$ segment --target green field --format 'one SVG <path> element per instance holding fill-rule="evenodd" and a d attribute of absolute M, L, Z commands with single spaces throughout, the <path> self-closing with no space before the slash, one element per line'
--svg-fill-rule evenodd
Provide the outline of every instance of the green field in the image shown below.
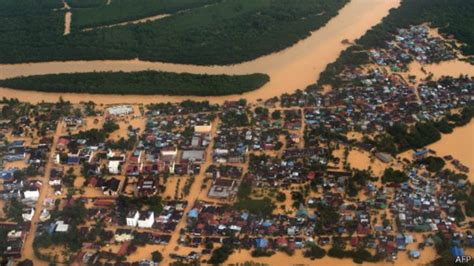
<path fill-rule="evenodd" d="M 105 94 L 135 94 L 152 95 L 156 94 L 167 95 L 219 96 L 224 95 L 239 94 L 257 89 L 269 81 L 269 77 L 264 74 L 257 74 L 233 76 L 225 75 L 207 75 L 189 74 L 185 73 L 181 74 L 152 71 L 142 71 L 138 72 L 103 72 L 83 73 L 61 74 L 41 75 L 15 78 L 4 80 L 0 80 L 0 86 L 23 90 L 32 90 L 48 92 L 61 92 L 82 93 Z"/>
<path fill-rule="evenodd" d="M 89 15 L 96 9 L 107 9 L 111 13 L 100 14 L 109 23 L 114 20 L 121 21 L 121 12 L 113 11 L 113 5 L 119 5 L 120 0 L 112 0 L 111 5 L 80 9 L 73 8 L 72 24 L 73 28 L 70 35 L 63 36 L 64 26 L 64 10 L 54 11 L 48 8 L 34 9 L 26 15 L 19 15 L 14 12 L 5 12 L 5 16 L 0 16 L 0 63 L 11 63 L 58 60 L 123 59 L 138 58 L 151 61 L 159 61 L 205 65 L 219 65 L 232 64 L 254 59 L 264 55 L 284 49 L 305 38 L 313 31 L 326 24 L 349 0 L 227 0 L 202 8 L 192 8 L 185 12 L 176 13 L 168 18 L 146 23 L 101 29 L 84 32 L 73 29 L 78 21 L 86 25 L 91 21 L 91 25 L 99 25 L 98 16 Z M 178 3 L 185 7 L 214 1 L 177 0 L 163 1 L 162 12 L 179 10 Z M 126 13 L 144 15 L 143 10 L 148 9 L 156 13 L 158 6 L 151 7 L 146 0 L 135 0 L 136 9 L 129 8 Z M 88 18 L 81 18 L 78 11 L 87 13 Z M 22 3 L 29 0 L 17 0 Z"/>

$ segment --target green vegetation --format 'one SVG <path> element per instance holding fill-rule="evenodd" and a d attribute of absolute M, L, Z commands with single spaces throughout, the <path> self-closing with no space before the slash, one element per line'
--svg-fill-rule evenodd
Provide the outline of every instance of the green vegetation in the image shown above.
<path fill-rule="evenodd" d="M 394 168 L 387 168 L 384 172 L 384 173 L 382 177 L 382 183 L 397 183 L 399 184 L 408 181 L 408 177 L 404 172 L 397 170 L 392 169 Z"/>
<path fill-rule="evenodd" d="M 80 12 L 84 12 L 92 20 L 98 19 L 99 15 L 93 19 L 90 9 L 77 9 L 73 15 L 72 24 L 73 29 L 71 34 L 63 37 L 64 25 L 64 10 L 59 10 L 27 8 L 23 13 L 5 11 L 0 18 L 0 34 L 2 38 L 0 45 L 0 63 L 12 63 L 55 60 L 122 59 L 138 58 L 144 60 L 206 65 L 221 64 L 233 64 L 249 60 L 284 49 L 309 36 L 310 32 L 319 28 L 326 24 L 349 0 L 255 0 L 251 1 L 241 0 L 221 1 L 205 8 L 195 8 L 185 12 L 177 13 L 169 17 L 151 22 L 82 32 L 73 30 L 79 20 L 84 25 L 90 24 L 97 25 L 98 21 L 84 22 L 87 18 L 81 18 Z M 147 3 L 152 1 L 134 1 L 116 0 L 121 2 L 132 2 L 138 6 L 137 14 L 143 15 L 143 6 L 157 14 Z M 181 0 L 182 7 L 201 4 L 205 1 Z M 118 18 L 120 12 L 114 10 L 110 16 L 98 11 L 101 17 Z M 109 6 L 100 6 L 92 9 L 112 9 L 115 1 Z M 176 1 L 166 1 L 172 7 Z M 131 14 L 128 8 L 125 13 Z"/>
<path fill-rule="evenodd" d="M 463 126 L 470 122 L 474 114 L 474 106 L 467 106 L 458 114 L 449 114 L 441 120 L 433 122 L 419 122 L 411 126 L 401 123 L 397 123 L 387 128 L 387 132 L 376 136 L 374 140 L 371 140 L 367 138 L 364 141 L 371 145 L 375 145 L 378 151 L 391 153 L 393 155 L 411 149 L 418 149 L 438 141 L 441 137 L 441 133 L 451 134 L 455 127 Z"/>
<path fill-rule="evenodd" d="M 426 169 L 431 172 L 437 172 L 441 171 L 445 164 L 444 160 L 442 158 L 433 156 L 429 156 L 421 161 L 422 164 L 426 165 Z"/>
<path fill-rule="evenodd" d="M 10 202 L 10 203 L 5 205 L 4 210 L 4 212 L 8 218 L 14 221 L 14 222 L 21 223 L 23 222 L 22 214 L 23 208 L 27 207 L 22 203 L 22 202 L 15 198 L 13 198 Z"/>
<path fill-rule="evenodd" d="M 244 180 L 241 184 L 238 191 L 237 196 L 238 199 L 236 203 L 234 203 L 233 208 L 240 210 L 246 210 L 253 214 L 265 216 L 269 216 L 275 208 L 275 206 L 272 202 L 271 199 L 266 197 L 262 199 L 254 199 L 250 198 L 252 190 L 252 183 L 248 180 Z"/>
<path fill-rule="evenodd" d="M 62 219 L 67 220 L 69 225 L 70 225 L 68 231 L 63 233 L 56 233 L 52 235 L 44 233 L 34 238 L 33 247 L 35 250 L 35 254 L 38 253 L 40 248 L 45 248 L 49 247 L 53 245 L 63 245 L 69 250 L 74 252 L 78 251 L 81 247 L 83 242 L 86 240 L 86 236 L 80 234 L 78 226 L 83 223 L 87 214 L 87 210 L 85 207 L 83 202 L 79 200 L 61 210 L 56 209 L 51 212 L 52 220 L 59 218 Z"/>
<path fill-rule="evenodd" d="M 325 228 L 323 227 L 330 227 L 338 223 L 340 218 L 340 213 L 333 207 L 329 205 L 325 204 L 320 204 L 317 206 L 317 210 L 316 214 L 318 215 L 319 219 L 317 223 L 316 224 L 316 231 L 319 233 L 325 232 Z"/>
<path fill-rule="evenodd" d="M 376 145 L 380 151 L 385 151 L 393 153 L 391 154 L 399 153 L 405 151 L 409 149 L 418 149 L 435 142 L 441 139 L 441 133 L 437 129 L 433 123 L 429 122 L 421 123 L 422 122 L 414 124 L 416 125 L 409 127 L 406 125 L 401 123 L 397 123 L 387 129 L 387 133 L 391 136 L 389 138 L 388 136 L 378 139 L 376 139 L 377 143 Z M 386 147 L 393 147 L 389 148 Z"/>
<path fill-rule="evenodd" d="M 104 5 L 106 5 L 107 1 L 108 0 L 66 0 L 66 3 L 72 8 L 89 8 L 96 7 Z"/>
<path fill-rule="evenodd" d="M 282 192 L 279 191 L 276 196 L 276 200 L 279 202 L 284 202 L 286 199 L 286 194 Z"/>
<path fill-rule="evenodd" d="M 118 206 L 120 210 L 126 210 L 132 208 L 142 209 L 145 206 L 147 206 L 149 211 L 154 211 L 152 212 L 158 213 L 162 211 L 163 207 L 161 200 L 161 198 L 157 196 L 148 197 L 132 198 L 124 196 L 119 196 L 117 202 L 117 206 Z"/>
<path fill-rule="evenodd" d="M 162 261 L 163 260 L 163 256 L 159 251 L 155 251 L 151 253 L 153 262 L 158 263 Z"/>
<path fill-rule="evenodd" d="M 470 189 L 470 191 L 469 196 L 465 205 L 465 207 L 466 215 L 470 217 L 474 217 L 474 185 L 472 185 Z"/>
<path fill-rule="evenodd" d="M 219 0 L 139 0 L 115 0 L 111 1 L 110 5 L 106 5 L 106 1 L 102 0 L 68 0 L 69 5 L 72 7 L 78 7 L 82 8 L 87 7 L 91 8 L 73 10 L 73 15 L 74 17 L 72 25 L 75 28 L 81 29 L 114 24 L 122 22 L 131 21 L 156 15 L 169 13 L 173 13 L 188 9 L 192 9 L 221 1 Z"/>
<path fill-rule="evenodd" d="M 63 92 L 82 93 L 105 94 L 136 94 L 151 95 L 155 94 L 174 95 L 185 95 L 212 96 L 238 94 L 254 90 L 259 88 L 269 81 L 269 77 L 264 74 L 255 74 L 235 76 L 223 75 L 205 75 L 182 73 L 183 74 L 164 72 L 146 71 L 128 73 L 122 72 L 102 72 L 42 75 L 13 78 L 0 81 L 0 86 L 24 90 L 35 90 L 49 92 Z"/>
<path fill-rule="evenodd" d="M 270 257 L 275 254 L 275 252 L 271 250 L 267 250 L 259 248 L 255 248 L 257 249 L 252 250 L 251 255 L 253 257 Z"/>
<path fill-rule="evenodd" d="M 338 74 L 346 67 L 354 67 L 368 62 L 368 57 L 364 50 L 376 47 L 383 47 L 387 44 L 385 42 L 391 38 L 391 33 L 395 32 L 397 28 L 401 28 L 421 24 L 425 22 L 430 22 L 432 26 L 438 27 L 441 33 L 448 35 L 454 35 L 456 39 L 463 43 L 461 50 L 466 55 L 474 55 L 474 20 L 474 5 L 472 1 L 458 0 L 403 0 L 399 8 L 391 10 L 389 16 L 385 17 L 381 23 L 369 30 L 366 34 L 356 41 L 356 45 L 352 46 L 345 50 L 335 62 L 328 65 L 325 70 L 321 73 L 318 85 L 331 84 L 336 87 L 341 84 Z"/>
<path fill-rule="evenodd" d="M 368 250 L 362 248 L 358 248 L 354 250 L 346 250 L 342 247 L 337 245 L 335 245 L 328 250 L 328 256 L 341 259 L 346 258 L 352 258 L 354 263 L 361 264 L 365 262 L 377 262 L 381 260 L 381 257 L 377 255 L 373 256 L 371 254 Z"/>
<path fill-rule="evenodd" d="M 214 250 L 213 251 L 211 257 L 208 262 L 209 264 L 218 265 L 219 265 L 225 262 L 229 256 L 233 253 L 233 247 L 225 244 L 220 247 Z"/>
<path fill-rule="evenodd" d="M 2 0 L 0 3 L 0 18 L 2 17 L 16 15 L 24 15 L 26 14 L 31 15 L 37 11 L 51 10 L 51 9 L 64 7 L 61 0 Z"/>
<path fill-rule="evenodd" d="M 304 257 L 307 257 L 313 259 L 318 259 L 322 258 L 326 255 L 326 251 L 314 243 L 311 243 L 311 241 L 307 248 L 303 253 Z"/>
<path fill-rule="evenodd" d="M 264 216 L 270 216 L 275 208 L 275 206 L 269 198 L 257 199 L 253 199 L 247 198 L 245 199 L 240 199 L 232 206 L 235 208 L 239 210 L 246 210 L 251 213 L 254 214 Z"/>

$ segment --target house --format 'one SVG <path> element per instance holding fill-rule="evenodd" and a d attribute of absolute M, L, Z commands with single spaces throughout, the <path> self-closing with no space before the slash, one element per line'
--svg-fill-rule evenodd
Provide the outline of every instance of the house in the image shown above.
<path fill-rule="evenodd" d="M 130 105 L 116 105 L 118 106 L 113 106 L 108 108 L 107 111 L 109 115 L 116 116 L 120 116 L 127 115 L 133 113 L 133 107 Z"/>
<path fill-rule="evenodd" d="M 67 156 L 67 164 L 70 165 L 75 165 L 79 164 L 80 160 L 79 155 L 79 151 L 77 154 L 73 154 L 69 153 Z"/>
<path fill-rule="evenodd" d="M 120 171 L 121 166 L 121 162 L 117 160 L 109 160 L 108 165 L 108 170 L 110 174 L 120 174 L 121 170 Z"/>
<path fill-rule="evenodd" d="M 114 237 L 115 241 L 120 242 L 130 241 L 133 240 L 133 231 L 129 229 L 116 229 Z"/>
<path fill-rule="evenodd" d="M 64 233 L 68 232 L 69 226 L 68 224 L 64 223 L 64 221 L 60 220 L 55 223 L 55 232 Z"/>
<path fill-rule="evenodd" d="M 118 192 L 120 184 L 120 180 L 119 180 L 115 178 L 111 178 L 101 183 L 100 186 L 102 189 L 104 194 L 106 195 L 113 196 L 118 194 Z"/>
<path fill-rule="evenodd" d="M 409 257 L 412 259 L 418 259 L 420 256 L 420 252 L 417 250 L 413 250 L 409 251 Z"/>
<path fill-rule="evenodd" d="M 84 122 L 82 118 L 72 117 L 66 117 L 65 116 L 64 121 L 66 125 L 69 129 L 77 129 L 77 128 L 82 126 Z"/>
<path fill-rule="evenodd" d="M 126 220 L 127 226 L 134 227 L 136 227 L 138 225 L 139 215 L 140 215 L 138 211 L 136 210 L 131 210 L 127 215 Z"/>
<path fill-rule="evenodd" d="M 70 139 L 68 138 L 62 137 L 61 136 L 58 140 L 56 148 L 58 150 L 65 150 L 70 142 Z"/>
<path fill-rule="evenodd" d="M 393 158 L 389 153 L 381 152 L 377 152 L 376 154 L 375 152 L 375 157 L 381 161 L 385 163 L 390 163 L 393 159 Z"/>
<path fill-rule="evenodd" d="M 425 149 L 418 150 L 414 152 L 413 157 L 416 160 L 421 160 L 425 158 L 429 152 L 429 150 L 425 148 Z"/>
<path fill-rule="evenodd" d="M 51 216 L 48 210 L 47 209 L 43 209 L 40 215 L 40 221 L 44 222 L 45 221 L 49 220 L 51 217 Z"/>
<path fill-rule="evenodd" d="M 23 209 L 22 213 L 22 217 L 24 221 L 31 221 L 33 218 L 35 212 L 34 208 L 26 208 L 24 209 Z"/>
<path fill-rule="evenodd" d="M 205 157 L 205 151 L 203 150 L 184 150 L 182 153 L 181 158 L 181 162 L 186 162 L 201 163 L 204 161 Z"/>
<path fill-rule="evenodd" d="M 238 189 L 238 182 L 235 180 L 229 179 L 217 178 L 213 183 L 212 187 L 209 191 L 208 196 L 211 198 L 216 198 L 225 199 L 235 195 L 237 193 Z"/>
<path fill-rule="evenodd" d="M 33 189 L 31 190 L 25 190 L 23 193 L 24 199 L 28 201 L 37 201 L 39 197 L 39 190 L 37 189 Z"/>
<path fill-rule="evenodd" d="M 10 168 L 12 169 L 4 170 L 0 171 L 0 179 L 9 180 L 7 179 L 12 179 L 14 177 L 14 173 L 19 170 L 16 168 Z"/>
<path fill-rule="evenodd" d="M 162 157 L 165 156 L 171 156 L 176 157 L 177 155 L 177 151 L 178 151 L 176 147 L 168 147 L 160 149 L 160 154 Z"/>
<path fill-rule="evenodd" d="M 150 228 L 153 226 L 154 222 L 154 212 L 152 211 L 148 211 L 150 212 L 146 212 L 140 213 L 140 216 L 138 220 L 138 227 L 141 228 Z"/>
<path fill-rule="evenodd" d="M 210 124 L 206 125 L 195 125 L 194 127 L 194 131 L 197 133 L 202 133 L 206 134 L 210 133 L 212 129 L 212 125 Z"/>
<path fill-rule="evenodd" d="M 16 140 L 11 143 L 8 147 L 8 153 L 2 158 L 6 161 L 17 161 L 24 160 L 26 157 L 26 152 L 25 141 L 21 140 Z"/>
<path fill-rule="evenodd" d="M 0 120 L 0 129 L 6 129 L 10 126 L 11 120 Z"/>
<path fill-rule="evenodd" d="M 157 181 L 150 177 L 146 178 L 143 178 L 138 181 L 137 188 L 137 194 L 141 196 L 148 196 L 153 195 L 157 193 Z"/>

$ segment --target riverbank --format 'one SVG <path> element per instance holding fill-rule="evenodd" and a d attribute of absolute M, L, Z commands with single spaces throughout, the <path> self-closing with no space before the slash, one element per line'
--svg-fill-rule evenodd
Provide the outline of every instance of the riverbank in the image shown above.
<path fill-rule="evenodd" d="M 341 43 L 343 39 L 354 40 L 360 37 L 370 28 L 380 22 L 382 18 L 386 16 L 391 8 L 395 8 L 400 4 L 400 0 L 357 0 L 349 3 L 340 10 L 338 15 L 330 20 L 325 26 L 311 34 L 311 36 L 284 50 L 244 63 L 227 66 L 201 66 L 129 60 L 76 61 L 58 62 L 30 63 L 7 65 L 0 65 L 0 79 L 23 76 L 59 73 L 91 72 L 96 71 L 123 71 L 127 72 L 145 70 L 153 70 L 179 73 L 240 75 L 254 73 L 267 73 L 270 77 L 270 82 L 258 90 L 240 95 L 221 97 L 184 97 L 162 96 L 120 96 L 58 93 L 22 92 L 0 87 L 0 95 L 7 97 L 12 97 L 31 102 L 48 101 L 57 101 L 60 96 L 64 99 L 75 103 L 92 100 L 98 103 L 118 103 L 127 102 L 131 103 L 176 102 L 188 99 L 199 100 L 208 100 L 214 103 L 222 103 L 228 100 L 236 100 L 243 98 L 250 102 L 255 102 L 259 99 L 265 99 L 296 91 L 314 83 L 328 63 L 335 61 L 339 55 L 347 46 Z"/>

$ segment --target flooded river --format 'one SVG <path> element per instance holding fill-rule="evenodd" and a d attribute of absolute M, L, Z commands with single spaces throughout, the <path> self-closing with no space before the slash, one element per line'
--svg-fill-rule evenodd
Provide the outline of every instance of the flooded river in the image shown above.
<path fill-rule="evenodd" d="M 252 103 L 259 99 L 265 99 L 286 93 L 291 93 L 298 89 L 303 89 L 317 80 L 320 72 L 324 70 L 327 64 L 336 60 L 339 55 L 347 46 L 340 42 L 345 39 L 354 40 L 360 37 L 369 29 L 380 22 L 383 17 L 387 15 L 390 9 L 396 7 L 400 4 L 400 0 L 353 0 L 340 10 L 339 14 L 328 22 L 325 26 L 311 34 L 311 36 L 284 50 L 243 63 L 229 66 L 201 66 L 142 61 L 136 60 L 78 61 L 34 63 L 7 65 L 0 65 L 0 79 L 22 76 L 56 73 L 64 73 L 102 71 L 124 71 L 157 70 L 181 73 L 230 74 L 267 73 L 271 79 L 265 86 L 258 90 L 240 95 L 220 97 L 189 97 L 157 96 L 135 96 L 72 94 L 66 93 L 61 94 L 11 90 L 11 89 L 0 88 L 0 96 L 15 97 L 24 101 L 37 102 L 42 100 L 49 101 L 56 101 L 60 95 L 66 100 L 76 102 L 92 100 L 98 103 L 118 103 L 125 102 L 142 103 L 172 101 L 180 101 L 185 99 L 208 100 L 212 102 L 221 103 L 227 100 L 235 100 L 245 98 Z"/>

